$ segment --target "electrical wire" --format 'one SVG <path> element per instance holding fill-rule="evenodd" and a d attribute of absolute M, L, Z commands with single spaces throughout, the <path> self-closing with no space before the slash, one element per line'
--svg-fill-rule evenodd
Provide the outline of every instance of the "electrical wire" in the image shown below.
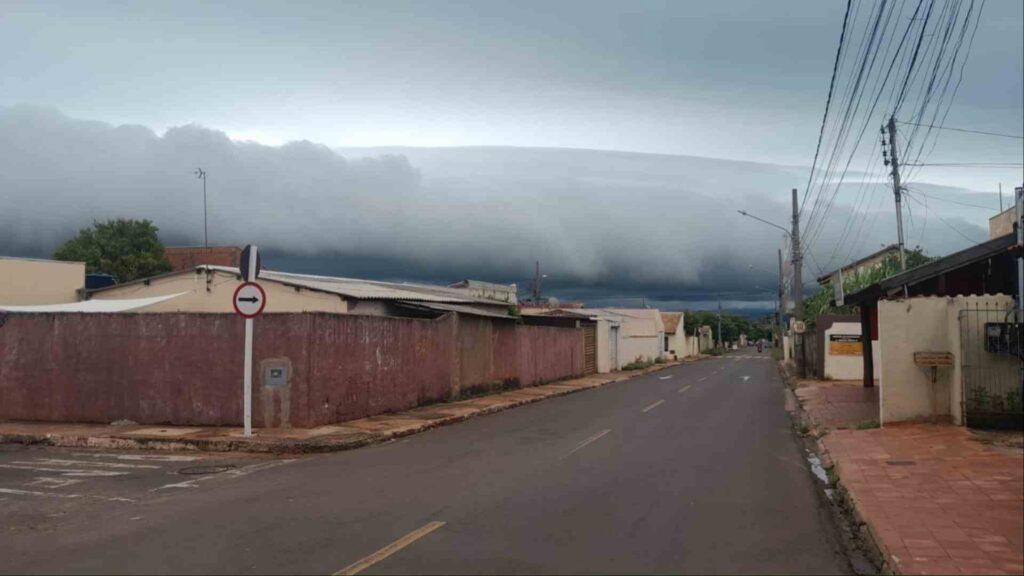
<path fill-rule="evenodd" d="M 967 133 L 1000 137 L 1024 140 L 1024 136 L 1010 134 L 976 130 L 965 129 L 939 125 L 917 123 L 897 120 L 898 123 L 908 125 L 936 129 L 953 131 Z"/>

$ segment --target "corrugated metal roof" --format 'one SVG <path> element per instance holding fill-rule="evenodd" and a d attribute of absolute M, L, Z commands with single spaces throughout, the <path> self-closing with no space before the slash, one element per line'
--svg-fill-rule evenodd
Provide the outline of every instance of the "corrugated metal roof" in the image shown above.
<path fill-rule="evenodd" d="M 468 305 L 461 305 L 431 302 L 411 302 L 405 301 L 398 304 L 400 306 L 419 309 L 427 309 L 440 312 L 456 312 L 462 314 L 510 320 L 515 320 L 516 318 L 506 312 L 501 312 L 491 309 Z"/>
<path fill-rule="evenodd" d="M 179 297 L 187 292 L 181 292 L 176 294 L 144 298 L 109 300 L 100 299 L 58 304 L 32 305 L 0 305 L 0 311 L 30 313 L 78 312 L 89 313 L 113 313 L 129 311 Z"/>
<path fill-rule="evenodd" d="M 366 300 L 394 300 L 445 303 L 505 305 L 508 303 L 470 296 L 463 289 L 408 283 L 395 283 L 338 277 L 299 274 L 262 270 L 260 274 L 260 280 L 270 280 L 293 286 L 297 286 L 337 294 L 351 298 Z M 231 267 L 207 265 L 198 267 L 233 274 L 239 274 L 239 269 Z"/>

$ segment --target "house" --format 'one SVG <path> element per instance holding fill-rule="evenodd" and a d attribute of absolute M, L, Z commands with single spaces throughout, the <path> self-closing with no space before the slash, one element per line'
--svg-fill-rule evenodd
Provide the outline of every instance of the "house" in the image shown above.
<path fill-rule="evenodd" d="M 665 329 L 659 310 L 649 309 L 603 308 L 598 310 L 617 316 L 620 322 L 620 343 L 618 354 L 621 363 L 627 364 L 638 359 L 651 361 L 666 356 L 663 350 Z"/>
<path fill-rule="evenodd" d="M 86 268 L 85 263 L 14 257 L 0 256 L 0 304 L 17 305 L 28 305 L 66 303 L 78 301 L 85 286 Z"/>
<path fill-rule="evenodd" d="M 319 312 L 384 316 L 433 317 L 449 312 L 511 319 L 508 302 L 475 296 L 470 289 L 409 283 L 396 283 L 347 278 L 289 273 L 263 270 L 257 279 L 268 296 L 264 313 Z M 172 297 L 140 309 L 141 312 L 233 312 L 232 296 L 242 281 L 238 268 L 201 264 L 193 269 L 173 272 L 87 292 L 88 299 L 112 299 L 119 300 L 166 296 Z"/>
<path fill-rule="evenodd" d="M 684 324 L 684 312 L 662 312 L 661 317 L 664 328 L 664 342 L 663 351 L 665 355 L 673 359 L 689 356 L 694 354 L 690 349 L 689 339 L 686 334 Z"/>
<path fill-rule="evenodd" d="M 625 362 L 621 361 L 618 353 L 621 336 L 620 328 L 622 319 L 617 315 L 597 310 L 578 308 L 523 308 L 520 313 L 524 324 L 583 328 L 584 335 L 584 366 L 587 373 L 607 373 L 620 369 Z"/>
<path fill-rule="evenodd" d="M 862 375 L 867 386 L 875 372 L 874 363 L 879 362 L 880 422 L 949 417 L 955 424 L 969 424 L 1003 416 L 1021 421 L 1021 384 L 1024 380 L 1024 363 L 1021 359 L 1021 323 L 1014 320 L 1012 294 L 1018 294 L 1016 261 L 1020 251 L 1015 234 L 1006 234 L 884 279 L 846 297 L 846 303 L 860 307 L 863 338 Z"/>
<path fill-rule="evenodd" d="M 898 244 L 891 244 L 875 252 L 857 260 L 839 269 L 829 273 L 821 275 L 817 279 L 818 284 L 822 286 L 827 286 L 831 284 L 841 276 L 847 278 L 881 266 L 888 256 L 895 254 L 899 255 L 899 248 Z"/>

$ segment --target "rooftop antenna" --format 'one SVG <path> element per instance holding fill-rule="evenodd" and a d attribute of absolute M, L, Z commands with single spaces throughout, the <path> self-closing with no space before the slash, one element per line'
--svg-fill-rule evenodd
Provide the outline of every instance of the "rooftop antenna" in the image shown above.
<path fill-rule="evenodd" d="M 202 180 L 203 186 L 204 216 L 204 248 L 208 246 L 207 209 L 207 191 L 206 187 L 207 179 L 207 173 L 201 168 L 196 167 L 194 174 L 198 179 Z"/>

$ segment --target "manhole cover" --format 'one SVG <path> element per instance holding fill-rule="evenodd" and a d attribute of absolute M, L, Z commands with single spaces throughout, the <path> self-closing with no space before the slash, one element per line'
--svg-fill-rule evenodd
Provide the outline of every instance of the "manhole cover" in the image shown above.
<path fill-rule="evenodd" d="M 13 452 L 22 451 L 26 450 L 29 446 L 22 444 L 0 444 L 0 452 Z"/>
<path fill-rule="evenodd" d="M 221 473 L 235 468 L 235 465 L 201 465 L 182 468 L 178 470 L 178 474 L 191 475 L 208 475 Z"/>
<path fill-rule="evenodd" d="M 891 460 L 886 463 L 891 466 L 912 466 L 916 463 L 912 461 L 901 460 Z"/>

